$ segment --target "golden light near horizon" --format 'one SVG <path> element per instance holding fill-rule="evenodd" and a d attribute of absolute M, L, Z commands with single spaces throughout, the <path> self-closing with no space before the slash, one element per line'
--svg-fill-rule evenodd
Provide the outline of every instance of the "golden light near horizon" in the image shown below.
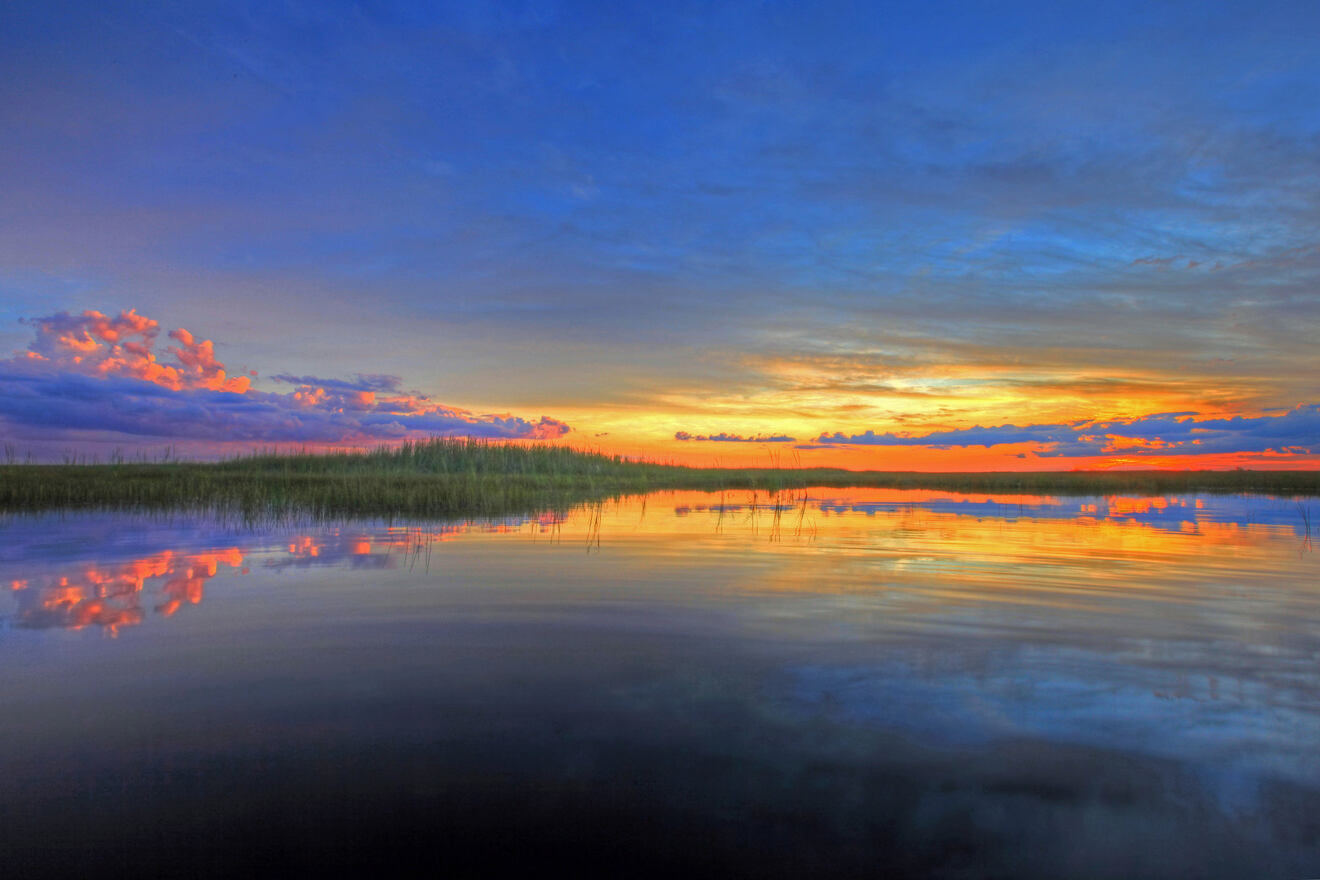
<path fill-rule="evenodd" d="M 748 39 L 735 45 L 660 15 L 645 45 L 683 47 L 638 65 L 605 51 L 587 9 L 480 24 L 446 10 L 417 31 L 383 13 L 372 38 L 271 12 L 263 29 L 189 10 L 101 10 L 92 18 L 13 10 L 5 73 L 19 125 L 5 127 L 0 185 L 12 207 L 0 245 L 0 436 L 23 459 L 166 447 L 207 458 L 265 445 L 337 449 L 442 435 L 562 443 L 651 459 L 743 465 L 775 459 L 853 468 L 1318 467 L 1320 252 L 1313 241 L 1314 63 L 1268 15 L 1219 31 L 1205 12 L 1207 38 L 1161 41 L 1116 12 L 1103 28 L 1075 13 L 973 15 L 985 44 L 945 44 L 947 22 L 916 13 L 904 22 L 840 21 L 788 5 L 772 15 L 725 9 Z M 439 33 L 472 49 L 450 58 L 426 42 Z M 1115 440 L 1073 426 L 1114 423 Z M 1023 38 L 1035 48 L 1019 53 L 993 50 Z M 772 38 L 824 29 L 821 40 Z M 313 44 L 346 63 L 328 68 Z M 891 26 L 912 32 L 891 46 Z"/>

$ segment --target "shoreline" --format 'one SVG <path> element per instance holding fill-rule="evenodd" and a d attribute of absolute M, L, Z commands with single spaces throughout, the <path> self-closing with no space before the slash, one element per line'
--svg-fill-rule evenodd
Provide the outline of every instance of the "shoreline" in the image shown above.
<path fill-rule="evenodd" d="M 975 472 L 849 471 L 839 469 L 701 468 L 640 462 L 568 449 L 456 440 L 435 440 L 361 453 L 252 456 L 213 463 L 25 464 L 0 465 L 0 513 L 66 508 L 227 510 L 256 516 L 285 511 L 329 515 L 481 515 L 560 509 L 619 496 L 666 490 L 745 490 L 775 492 L 816 487 L 944 490 L 956 492 L 1079 495 L 1201 493 L 1320 497 L 1320 471 L 999 471 Z"/>

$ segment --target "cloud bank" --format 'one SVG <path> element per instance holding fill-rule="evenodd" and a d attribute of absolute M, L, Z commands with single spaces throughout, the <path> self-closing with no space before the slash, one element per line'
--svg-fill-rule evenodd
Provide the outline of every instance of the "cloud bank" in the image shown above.
<path fill-rule="evenodd" d="M 91 310 L 75 315 L 63 312 L 26 322 L 36 328 L 35 338 L 25 352 L 0 362 L 0 421 L 52 439 L 68 439 L 75 432 L 109 432 L 142 439 L 253 443 L 362 444 L 439 436 L 542 441 L 562 436 L 571 429 L 564 422 L 544 416 L 534 421 L 507 414 L 478 414 L 434 402 L 426 395 L 403 391 L 399 377 L 369 373 L 338 380 L 280 374 L 273 378 L 294 388 L 280 394 L 253 389 L 249 376 L 230 376 L 216 356 L 212 340 L 200 340 L 182 327 L 167 334 L 175 343 L 161 357 L 155 348 L 160 324 L 130 309 L 113 318 Z"/>
<path fill-rule="evenodd" d="M 822 433 L 813 443 L 823 446 L 917 446 L 944 449 L 1030 443 L 1041 445 L 1036 454 L 1043 457 L 1081 457 L 1103 455 L 1200 455 L 1236 453 L 1320 454 L 1320 404 L 1301 405 L 1280 414 L 1207 418 L 1188 412 L 1154 414 L 1126 420 L 1090 421 L 1058 424 L 983 426 L 922 434 L 875 433 L 872 429 L 860 434 Z"/>

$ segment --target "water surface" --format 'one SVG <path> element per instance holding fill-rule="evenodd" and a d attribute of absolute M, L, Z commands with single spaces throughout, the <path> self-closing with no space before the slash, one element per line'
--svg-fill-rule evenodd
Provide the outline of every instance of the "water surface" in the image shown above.
<path fill-rule="evenodd" d="M 773 875 L 1096 877 L 1320 876 L 1320 571 L 1299 501 L 1258 496 L 1100 497 L 988 496 L 922 491 L 820 489 L 774 497 L 749 493 L 668 493 L 538 517 L 459 523 L 331 522 L 258 528 L 187 516 L 52 514 L 0 521 L 0 846 L 12 875 L 276 872 L 326 867 L 479 873 L 510 865 Z"/>

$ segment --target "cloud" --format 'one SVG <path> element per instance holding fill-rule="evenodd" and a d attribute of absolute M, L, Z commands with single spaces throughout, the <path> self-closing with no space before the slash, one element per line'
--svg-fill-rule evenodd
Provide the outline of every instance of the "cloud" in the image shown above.
<path fill-rule="evenodd" d="M 1320 404 L 1300 405 L 1279 415 L 1237 416 L 1226 418 L 1203 418 L 1189 412 L 1161 413 L 1131 419 L 1019 426 L 1012 424 L 916 434 L 876 433 L 870 430 L 860 434 L 825 433 L 816 438 L 815 444 L 835 446 L 916 446 L 944 449 L 975 446 L 988 447 L 1009 444 L 1032 443 L 1045 447 L 1036 454 L 1045 457 L 1078 457 L 1113 454 L 1136 455 L 1166 454 L 1193 455 L 1244 453 L 1320 454 Z"/>
<path fill-rule="evenodd" d="M 67 432 L 106 432 L 137 438 L 215 442 L 353 444 L 441 436 L 533 440 L 559 438 L 571 429 L 565 422 L 544 416 L 534 421 L 507 414 L 478 414 L 437 403 L 424 394 L 400 391 L 401 379 L 389 375 L 357 374 L 346 381 L 280 374 L 276 380 L 297 386 L 289 393 L 275 393 L 251 389 L 248 377 L 228 377 L 211 340 L 198 340 L 184 328 L 170 332 L 172 362 L 158 361 L 154 349 L 159 323 L 129 310 L 112 319 L 99 312 L 61 313 L 27 322 L 37 327 L 35 340 L 24 353 L 0 362 L 0 420 L 52 439 L 70 436 Z"/>
<path fill-rule="evenodd" d="M 300 386 L 309 385 L 347 391 L 393 392 L 399 390 L 402 384 L 402 377 L 385 374 L 366 374 L 358 373 L 347 379 L 330 379 L 311 376 L 296 376 L 286 373 L 280 373 L 270 377 L 273 381 Z"/>
<path fill-rule="evenodd" d="M 572 387 L 581 400 L 631 405 L 638 388 L 698 385 L 695 395 L 734 394 L 761 381 L 737 357 L 817 350 L 897 358 L 916 352 L 927 378 L 985 363 L 1069 375 L 1111 375 L 1119 368 L 1182 388 L 1201 379 L 1210 387 L 1146 409 L 1307 401 L 1319 364 L 1320 254 L 1311 251 L 1320 214 L 1314 52 L 1306 51 L 1320 5 L 1291 2 L 1253 16 L 1216 3 L 1189 17 L 1185 4 L 1128 4 L 1097 23 L 1071 14 L 1035 15 L 1043 4 L 958 4 L 907 4 L 903 17 L 881 17 L 841 4 L 825 17 L 815 4 L 778 4 L 770 17 L 757 4 L 728 4 L 720 27 L 693 30 L 681 16 L 620 11 L 619 20 L 567 15 L 530 28 L 525 21 L 418 12 L 372 15 L 370 28 L 300 14 L 305 4 L 264 4 L 247 16 L 220 16 L 188 3 L 157 19 L 106 3 L 95 18 L 75 22 L 55 4 L 9 4 L 16 26 L 0 29 L 16 113 L 26 124 L 6 126 L 0 189 L 6 193 L 5 268 L 42 279 L 5 288 L 7 301 L 95 283 L 198 301 L 224 295 L 283 317 L 252 329 L 255 341 L 274 346 L 292 319 L 319 341 L 299 361 L 352 342 L 367 319 L 399 338 L 398 358 L 425 358 L 441 325 L 446 356 L 466 366 L 474 399 L 511 374 L 532 394 Z M 1023 422 L 1019 413 L 976 410 L 989 396 L 972 387 L 959 424 Z M 814 389 L 794 387 L 774 404 L 819 416 Z M 539 348 L 546 341 L 591 351 L 592 370 Z M 417 106 L 462 108 L 462 127 L 411 112 Z M 648 108 L 648 113 L 579 113 L 585 82 L 599 108 Z M 644 59 L 610 34 L 620 27 L 646 34 Z M 941 393 L 941 385 L 892 383 L 877 395 Z M 456 49 L 436 54 L 433 34 L 454 34 Z M 1205 355 L 1236 359 L 1233 369 L 1201 365 Z M 1004 41 L 1027 40 L 1033 52 L 1003 52 Z M 597 197 L 581 203 L 573 191 L 587 181 Z M 866 374 L 838 377 L 871 393 Z M 1092 412 L 1139 412 L 1122 401 Z M 720 42 L 731 31 L 747 36 L 735 49 Z M 655 75 L 618 75 L 640 63 Z"/>
<path fill-rule="evenodd" d="M 795 442 L 796 438 L 785 435 L 764 435 L 746 436 L 721 432 L 713 435 L 696 435 L 683 431 L 675 432 L 674 439 L 681 441 L 737 442 L 744 443 L 782 443 Z"/>
<path fill-rule="evenodd" d="M 87 310 L 75 316 L 63 311 L 27 322 L 36 327 L 36 336 L 23 356 L 29 361 L 43 364 L 50 370 L 88 375 L 133 377 L 176 390 L 201 388 L 242 394 L 250 388 L 250 379 L 244 376 L 230 378 L 216 358 L 211 340 L 196 340 L 189 331 L 179 328 L 168 335 L 179 344 L 167 348 L 174 362 L 160 362 L 153 348 L 159 331 L 159 323 L 129 309 L 112 318 L 96 310 Z"/>

